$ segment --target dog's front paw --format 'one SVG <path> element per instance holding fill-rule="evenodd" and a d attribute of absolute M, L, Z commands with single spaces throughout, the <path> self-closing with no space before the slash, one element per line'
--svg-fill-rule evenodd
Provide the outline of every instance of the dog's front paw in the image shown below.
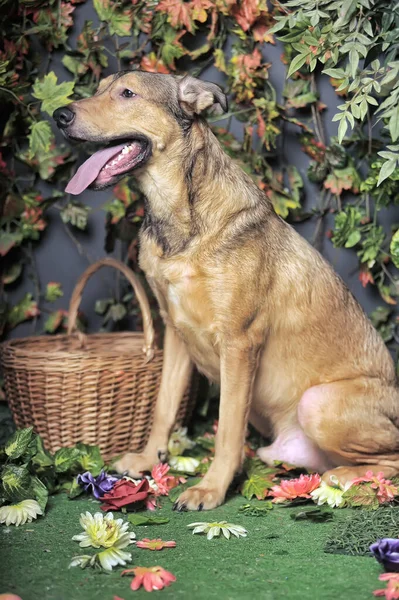
<path fill-rule="evenodd" d="M 225 491 L 217 488 L 207 487 L 202 487 L 199 485 L 188 488 L 185 492 L 183 492 L 174 505 L 173 510 L 181 511 L 190 510 L 209 510 L 215 508 L 223 503 L 225 496 Z"/>
<path fill-rule="evenodd" d="M 126 453 L 123 457 L 114 463 L 113 468 L 120 474 L 127 474 L 133 478 L 140 478 L 144 472 L 151 471 L 153 467 L 158 461 L 157 457 L 144 453 Z"/>

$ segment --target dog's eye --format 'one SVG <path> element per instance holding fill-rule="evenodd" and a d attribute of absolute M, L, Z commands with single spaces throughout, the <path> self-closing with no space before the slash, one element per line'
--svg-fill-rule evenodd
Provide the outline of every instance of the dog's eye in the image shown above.
<path fill-rule="evenodd" d="M 122 93 L 122 96 L 126 98 L 131 98 L 135 96 L 136 94 L 129 89 L 125 89 Z"/>

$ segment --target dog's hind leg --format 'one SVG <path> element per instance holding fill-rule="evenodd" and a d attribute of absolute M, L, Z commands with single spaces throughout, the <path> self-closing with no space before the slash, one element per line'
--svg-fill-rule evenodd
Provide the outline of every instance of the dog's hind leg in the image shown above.
<path fill-rule="evenodd" d="M 306 435 L 323 450 L 336 467 L 324 473 L 323 479 L 328 483 L 333 474 L 342 484 L 364 475 L 367 471 L 382 472 L 388 478 L 399 474 L 399 391 L 392 382 L 385 382 L 375 378 L 362 377 L 354 380 L 345 380 L 316 386 L 307 390 L 301 399 L 298 408 L 298 420 Z"/>
<path fill-rule="evenodd" d="M 171 326 L 167 325 L 165 333 L 164 346 L 164 359 L 162 373 L 161 384 L 156 404 L 152 429 L 146 446 L 141 453 L 127 453 L 113 465 L 119 473 L 127 473 L 132 477 L 139 477 L 141 473 L 151 470 L 154 465 L 167 459 L 167 449 L 170 432 L 175 422 L 179 407 L 191 375 L 193 366 L 185 343 Z"/>

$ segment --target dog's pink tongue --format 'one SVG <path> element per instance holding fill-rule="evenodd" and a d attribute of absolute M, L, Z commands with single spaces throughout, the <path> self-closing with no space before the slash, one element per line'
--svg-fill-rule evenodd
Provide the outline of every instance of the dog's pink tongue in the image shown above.
<path fill-rule="evenodd" d="M 109 147 L 102 150 L 98 151 L 82 164 L 74 176 L 69 182 L 65 190 L 65 192 L 75 195 L 82 193 L 97 177 L 104 166 L 111 158 L 119 153 L 123 149 L 126 144 L 120 144 L 120 145 Z"/>

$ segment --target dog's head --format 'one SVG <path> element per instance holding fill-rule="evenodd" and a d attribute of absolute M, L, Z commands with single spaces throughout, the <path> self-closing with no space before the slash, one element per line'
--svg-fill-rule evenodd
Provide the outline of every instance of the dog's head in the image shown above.
<path fill-rule="evenodd" d="M 95 142 L 103 147 L 83 164 L 67 186 L 66 191 L 77 195 L 88 187 L 95 189 L 102 189 L 114 184 L 129 172 L 143 168 L 150 161 L 154 160 L 178 139 L 186 135 L 195 119 L 206 109 L 227 110 L 227 98 L 217 85 L 199 80 L 189 76 L 181 77 L 137 71 L 125 71 L 109 77 L 101 82 L 96 93 L 93 97 L 74 102 L 55 111 L 53 117 L 65 136 L 74 140 Z"/>

